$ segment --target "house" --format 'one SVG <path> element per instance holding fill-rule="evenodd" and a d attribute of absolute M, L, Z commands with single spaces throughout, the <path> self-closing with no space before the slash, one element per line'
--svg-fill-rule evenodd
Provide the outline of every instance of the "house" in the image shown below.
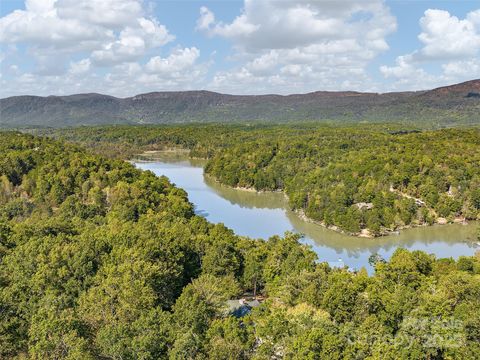
<path fill-rule="evenodd" d="M 373 209 L 374 206 L 373 203 L 360 202 L 355 204 L 354 204 L 358 209 L 363 210 L 369 210 Z"/>
<path fill-rule="evenodd" d="M 243 298 L 241 299 L 232 299 L 227 301 L 226 306 L 227 304 L 227 309 L 226 313 L 235 317 L 239 318 L 247 315 L 251 312 L 252 308 L 258 307 L 261 303 L 256 299 L 248 301 Z"/>

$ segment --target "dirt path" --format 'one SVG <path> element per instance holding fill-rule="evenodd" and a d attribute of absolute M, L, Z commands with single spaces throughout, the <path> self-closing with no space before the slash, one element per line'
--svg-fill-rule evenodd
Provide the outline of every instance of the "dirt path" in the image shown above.
<path fill-rule="evenodd" d="M 405 198 L 412 199 L 413 199 L 418 206 L 423 206 L 427 207 L 425 202 L 423 200 L 414 197 L 405 193 L 404 193 L 397 189 L 394 189 L 392 185 L 390 185 L 389 191 L 390 191 L 399 195 Z M 430 209 L 428 210 L 432 210 L 434 209 Z"/>

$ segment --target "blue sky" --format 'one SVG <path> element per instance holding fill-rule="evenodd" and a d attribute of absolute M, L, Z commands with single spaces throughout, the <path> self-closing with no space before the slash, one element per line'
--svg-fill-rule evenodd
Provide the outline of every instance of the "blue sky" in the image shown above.
<path fill-rule="evenodd" d="M 316 1 L 301 0 L 189 1 L 105 0 L 1 0 L 0 5 L 1 84 L 0 97 L 27 94 L 41 95 L 98 92 L 121 96 L 127 96 L 150 91 L 204 89 L 234 94 L 301 93 L 319 90 L 352 90 L 380 92 L 423 89 L 446 85 L 480 77 L 480 1 L 384 1 L 380 0 Z"/>

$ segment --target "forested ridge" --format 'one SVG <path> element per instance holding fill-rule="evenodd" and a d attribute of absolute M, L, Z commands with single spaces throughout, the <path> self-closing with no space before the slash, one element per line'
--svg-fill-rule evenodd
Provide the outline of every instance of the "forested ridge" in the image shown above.
<path fill-rule="evenodd" d="M 209 158 L 205 172 L 224 184 L 235 187 L 245 187 L 260 190 L 282 190 L 288 196 L 291 208 L 326 226 L 349 233 L 376 236 L 407 227 L 476 219 L 480 219 L 480 129 L 446 129 L 423 131 L 398 125 L 366 126 L 325 126 L 313 124 L 290 125 L 202 125 L 151 127 L 99 127 L 58 131 L 53 133 L 71 141 L 78 141 L 108 156 L 131 157 L 144 150 L 178 147 L 190 149 L 190 156 Z"/>
<path fill-rule="evenodd" d="M 328 226 L 336 226 L 350 233 L 358 233 L 364 229 L 376 235 L 408 226 L 467 219 L 476 219 L 480 217 L 480 130 L 444 130 L 398 134 L 342 129 L 322 129 L 303 136 L 293 136 L 287 132 L 284 136 L 262 137 L 252 143 L 240 143 L 227 148 L 215 155 L 207 165 L 204 171 L 230 186 L 253 187 L 258 190 L 285 190 L 292 208 L 303 211 L 307 217 L 319 221 Z"/>
<path fill-rule="evenodd" d="M 16 128 L 43 127 L 58 127 L 92 125 L 125 124 L 147 124 L 260 122 L 260 121 L 274 123 L 304 120 L 335 124 L 364 122 L 375 123 L 395 122 L 428 128 L 442 126 L 477 125 L 480 108 L 480 80 L 476 79 L 461 83 L 425 91 L 416 91 L 381 93 L 370 93 L 350 91 L 318 91 L 305 94 L 279 95 L 233 95 L 204 91 L 153 92 L 125 98 L 119 98 L 107 95 L 92 93 L 63 96 L 16 96 L 0 99 L 0 127 Z"/>
<path fill-rule="evenodd" d="M 264 241 L 238 237 L 222 225 L 214 225 L 195 215 L 184 191 L 171 185 L 166 178 L 136 169 L 127 162 L 109 159 L 65 142 L 12 132 L 0 132 L 0 358 L 33 359 L 350 359 L 477 359 L 480 350 L 480 256 L 462 257 L 458 260 L 438 259 L 419 251 L 397 250 L 389 261 L 374 257 L 375 273 L 371 277 L 364 271 L 330 268 L 291 233 Z M 235 317 L 228 313 L 225 300 L 238 298 L 254 290 L 260 295 L 261 305 L 244 317 Z"/>

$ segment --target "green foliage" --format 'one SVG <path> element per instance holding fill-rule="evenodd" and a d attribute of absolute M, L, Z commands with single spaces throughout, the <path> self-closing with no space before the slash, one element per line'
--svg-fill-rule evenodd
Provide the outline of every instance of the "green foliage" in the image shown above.
<path fill-rule="evenodd" d="M 448 223 L 458 219 L 480 219 L 480 132 L 479 128 L 420 131 L 398 125 L 329 126 L 305 123 L 292 125 L 201 125 L 150 127 L 107 127 L 71 129 L 53 132 L 53 135 L 85 144 L 101 153 L 111 156 L 131 157 L 143 151 L 170 148 L 184 148 L 190 150 L 190 156 L 208 158 L 204 172 L 224 184 L 235 187 L 245 187 L 260 190 L 282 190 L 288 196 L 291 208 L 327 226 L 333 226 L 348 233 L 357 234 L 366 229 L 372 235 L 381 235 L 404 227 L 431 224 L 443 217 Z"/>
<path fill-rule="evenodd" d="M 458 259 L 437 259 L 422 252 L 398 249 L 389 261 L 374 256 L 375 272 L 371 277 L 364 270 L 332 269 L 325 263 L 319 263 L 311 249 L 299 243 L 299 236 L 289 233 L 266 240 L 253 240 L 237 236 L 222 225 L 214 225 L 195 215 L 184 191 L 175 187 L 165 178 L 137 170 L 128 163 L 96 156 L 76 146 L 53 140 L 14 133 L 0 133 L 0 323 L 0 358 L 11 359 L 424 359 L 477 359 L 480 348 L 480 259 L 478 255 Z M 236 299 L 254 290 L 262 304 L 242 319 L 228 313 L 227 300 Z M 375 181 L 365 183 L 365 200 L 386 208 L 402 200 L 381 191 Z M 350 185 L 339 185 L 332 200 L 340 207 L 356 201 Z M 407 199 L 397 206 L 403 212 L 391 214 L 380 211 L 374 216 L 384 220 L 411 213 L 412 203 Z M 255 159 L 265 167 L 277 157 L 279 148 Z M 349 213 L 331 210 L 332 221 Z M 297 149 L 301 155 L 308 147 L 298 145 Z M 360 213 L 359 222 L 366 221 Z"/>
<path fill-rule="evenodd" d="M 246 123 L 265 122 L 271 123 L 296 122 L 300 119 L 334 124 L 355 123 L 384 123 L 388 121 L 394 121 L 426 127 L 470 125 L 478 124 L 480 105 L 478 99 L 479 79 L 427 91 L 411 92 L 393 92 L 381 94 L 350 92 L 315 92 L 288 96 L 272 95 L 233 95 L 204 91 L 157 92 L 141 94 L 126 98 L 120 98 L 99 94 L 80 94 L 65 96 L 46 97 L 30 96 L 16 96 L 0 99 L 0 126 L 11 128 L 15 127 L 26 128 L 81 126 L 97 124 L 157 124 L 218 122 L 223 123 L 242 122 Z"/>
<path fill-rule="evenodd" d="M 304 212 L 306 216 L 329 226 L 333 225 L 349 233 L 359 234 L 362 229 L 368 229 L 370 233 L 377 235 L 406 226 L 429 224 L 441 217 L 451 221 L 457 218 L 478 219 L 480 215 L 477 207 L 480 183 L 480 134 L 478 130 L 445 130 L 418 132 L 402 135 L 393 134 L 384 131 L 355 128 L 319 128 L 301 130 L 285 127 L 251 130 L 258 136 L 251 140 L 242 138 L 228 147 L 219 149 L 206 165 L 205 171 L 223 183 L 231 186 L 252 187 L 258 190 L 282 190 L 288 195 L 292 209 Z"/>

